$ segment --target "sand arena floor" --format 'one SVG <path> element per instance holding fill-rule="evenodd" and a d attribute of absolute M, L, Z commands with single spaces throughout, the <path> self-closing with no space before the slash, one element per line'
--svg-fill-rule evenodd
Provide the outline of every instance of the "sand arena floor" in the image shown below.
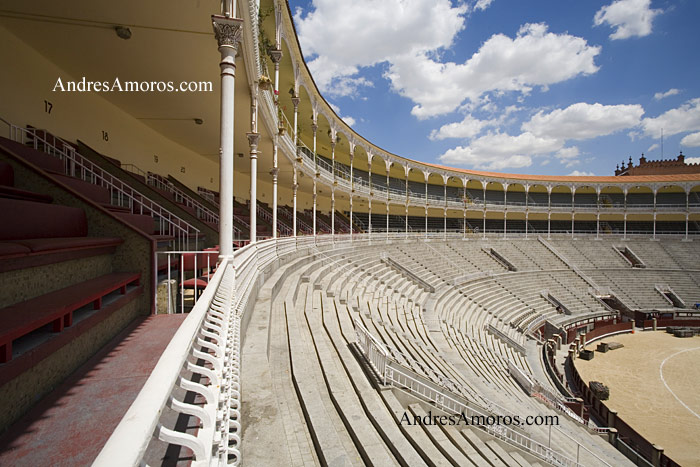
<path fill-rule="evenodd" d="M 610 399 L 605 404 L 610 408 L 618 411 L 618 415 L 648 440 L 664 448 L 667 455 L 683 466 L 700 466 L 700 337 L 686 338 L 677 338 L 662 331 L 621 335 L 605 338 L 601 342 L 619 342 L 626 347 L 605 353 L 596 352 L 593 361 L 577 359 L 576 366 L 582 378 L 587 382 L 594 380 L 601 381 L 610 388 Z M 600 340 L 587 347 L 592 351 Z"/>

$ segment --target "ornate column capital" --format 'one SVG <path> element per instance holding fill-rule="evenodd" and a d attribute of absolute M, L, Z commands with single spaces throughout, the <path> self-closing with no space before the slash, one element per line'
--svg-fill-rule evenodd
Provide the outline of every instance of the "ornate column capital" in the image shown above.
<path fill-rule="evenodd" d="M 246 135 L 248 139 L 249 145 L 252 147 L 256 147 L 258 146 L 259 138 L 260 137 L 259 133 L 253 132 L 247 132 Z"/>
<path fill-rule="evenodd" d="M 278 175 L 279 169 L 275 167 L 276 168 L 272 168 L 269 173 L 275 179 L 276 179 Z"/>
<path fill-rule="evenodd" d="M 274 64 L 278 64 L 280 61 L 283 55 L 281 50 L 279 49 L 270 49 L 269 54 L 271 59 Z"/>
<path fill-rule="evenodd" d="M 212 15 L 212 23 L 215 36 L 216 39 L 220 48 L 225 47 L 232 48 L 237 51 L 242 35 L 243 20 L 238 18 L 229 18 L 218 15 Z"/>
<path fill-rule="evenodd" d="M 312 122 L 311 128 L 314 134 L 317 132 L 318 128 L 318 126 L 316 122 L 314 122 L 313 124 Z"/>
<path fill-rule="evenodd" d="M 298 110 L 298 106 L 300 102 L 300 98 L 295 96 L 291 98 L 291 100 L 293 104 L 295 112 Z"/>

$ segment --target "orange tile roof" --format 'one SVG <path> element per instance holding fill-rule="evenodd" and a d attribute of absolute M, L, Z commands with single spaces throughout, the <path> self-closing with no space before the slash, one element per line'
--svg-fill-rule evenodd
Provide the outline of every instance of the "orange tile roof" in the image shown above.
<path fill-rule="evenodd" d="M 700 174 L 645 175 L 629 176 L 569 176 L 547 175 L 514 174 L 494 172 L 469 170 L 450 167 L 424 162 L 419 162 L 421 164 L 445 170 L 477 176 L 522 180 L 527 181 L 577 182 L 606 183 L 611 182 L 616 184 L 641 182 L 642 183 L 665 182 L 691 182 L 695 181 L 700 182 Z"/>

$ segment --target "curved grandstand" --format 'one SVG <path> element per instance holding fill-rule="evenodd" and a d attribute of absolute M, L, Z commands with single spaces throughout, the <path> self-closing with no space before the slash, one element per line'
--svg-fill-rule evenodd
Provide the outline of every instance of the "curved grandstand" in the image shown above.
<path fill-rule="evenodd" d="M 0 77 L 0 116 L 4 133 L 0 143 L 0 213 L 6 226 L 0 238 L 0 274 L 8 285 L 0 296 L 0 393 L 3 401 L 0 464 L 35 465 L 56 454 L 65 464 L 127 465 L 191 463 L 195 465 L 609 465 L 676 465 L 674 457 L 616 415 L 572 365 L 586 344 L 613 334 L 700 324 L 700 174 L 591 177 L 519 175 L 452 169 L 406 159 L 381 149 L 348 127 L 321 96 L 303 59 L 287 3 L 276 1 L 201 1 L 160 17 L 169 4 L 131 1 L 105 6 L 90 18 L 67 17 L 58 1 L 18 6 L 2 18 L 0 59 L 17 66 Z M 127 76 L 138 84 L 163 76 L 190 80 L 180 63 L 190 63 L 214 92 L 170 93 L 46 94 L 60 76 Z M 70 50 L 97 43 L 78 63 Z M 74 11 L 92 12 L 88 0 L 75 0 Z"/>

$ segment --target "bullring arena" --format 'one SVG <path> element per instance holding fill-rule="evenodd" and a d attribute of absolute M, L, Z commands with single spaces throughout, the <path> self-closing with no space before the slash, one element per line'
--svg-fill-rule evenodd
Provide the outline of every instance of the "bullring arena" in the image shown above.
<path fill-rule="evenodd" d="M 662 166 L 682 167 L 682 173 L 622 174 L 632 163 L 610 176 L 524 175 L 443 167 L 392 154 L 355 132 L 323 97 L 303 57 L 289 3 L 280 0 L 164 2 L 35 1 L 14 3 L 0 14 L 0 74 L 0 390 L 0 465 L 356 466 L 660 466 L 697 465 L 700 450 L 699 337 L 675 338 L 663 332 L 667 326 L 700 329 L 700 176 L 682 155 Z M 86 77 L 127 77 L 132 84 L 209 83 L 203 92 L 54 92 L 57 76 L 81 88 Z M 626 345 L 587 361 L 586 343 L 602 341 Z M 590 388 L 591 379 L 609 384 L 612 399 L 603 402 Z"/>
<path fill-rule="evenodd" d="M 680 339 L 664 332 L 657 331 L 613 336 L 605 340 L 622 343 L 625 347 L 605 353 L 597 353 L 594 359 L 589 361 L 578 359 L 575 366 L 586 381 L 600 381 L 610 387 L 610 400 L 606 403 L 651 442 L 663 447 L 668 454 L 682 465 L 700 465 L 699 445 L 700 432 L 700 395 L 697 390 L 700 385 L 700 367 L 697 363 L 700 353 L 700 338 Z M 593 350 L 597 346 L 593 344 L 586 347 Z"/>

